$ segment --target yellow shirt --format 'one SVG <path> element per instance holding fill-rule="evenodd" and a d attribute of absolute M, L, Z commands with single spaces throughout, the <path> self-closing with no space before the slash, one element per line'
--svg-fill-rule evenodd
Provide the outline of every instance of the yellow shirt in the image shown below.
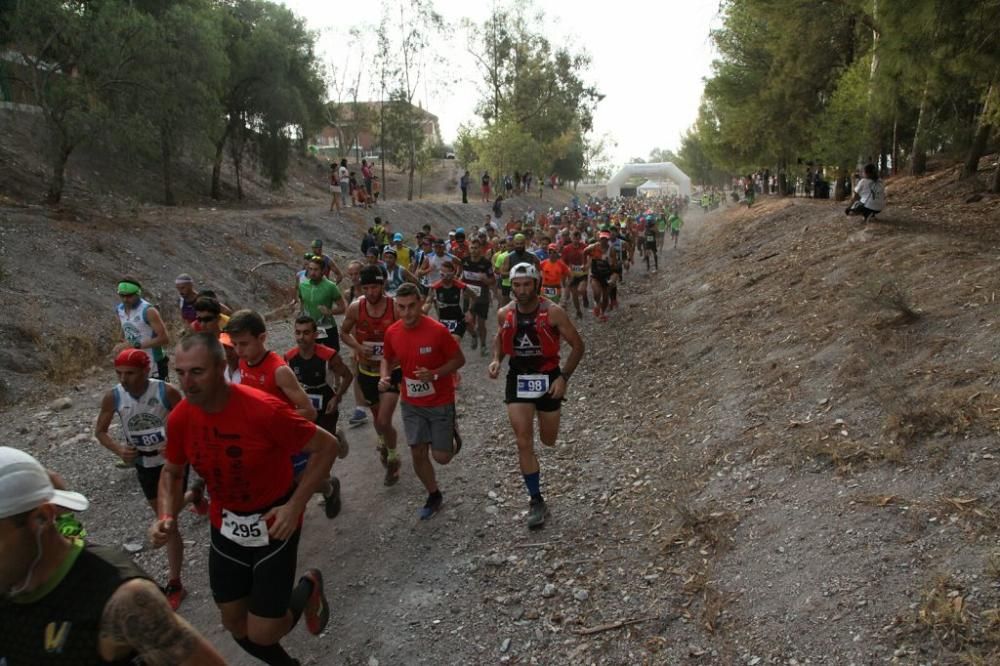
<path fill-rule="evenodd" d="M 391 247 L 397 252 L 397 264 L 409 270 L 410 269 L 411 253 L 411 249 L 403 244 L 398 246 L 394 245 Z"/>

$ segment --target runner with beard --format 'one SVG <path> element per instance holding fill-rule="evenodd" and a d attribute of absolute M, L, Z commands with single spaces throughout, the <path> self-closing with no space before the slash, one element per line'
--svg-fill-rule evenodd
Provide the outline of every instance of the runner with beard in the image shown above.
<path fill-rule="evenodd" d="M 501 272 L 504 275 L 509 275 L 512 268 L 521 263 L 530 263 L 536 267 L 540 264 L 540 260 L 535 253 L 527 249 L 527 238 L 525 234 L 521 233 L 516 233 L 513 238 L 511 248 L 504 260 Z"/>
<path fill-rule="evenodd" d="M 526 263 L 514 265 L 510 274 L 515 300 L 498 311 L 498 333 L 495 339 L 493 359 L 488 368 L 489 377 L 498 378 L 503 358 L 510 357 L 505 393 L 508 416 L 516 438 L 520 470 L 530 498 L 527 524 L 530 530 L 544 526 L 548 511 L 541 491 L 539 463 L 534 451 L 534 425 L 537 420 L 540 439 L 545 446 L 554 446 L 558 436 L 562 403 L 569 380 L 584 354 L 584 342 L 563 309 L 550 301 L 538 297 L 541 278 L 536 266 Z M 563 338 L 571 347 L 571 354 L 560 368 L 560 343 Z"/>

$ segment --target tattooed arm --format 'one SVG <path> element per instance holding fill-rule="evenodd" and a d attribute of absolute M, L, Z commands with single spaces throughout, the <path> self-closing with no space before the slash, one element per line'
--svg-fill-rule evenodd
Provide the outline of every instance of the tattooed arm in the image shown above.
<path fill-rule="evenodd" d="M 106 604 L 101 618 L 99 647 L 100 657 L 109 661 L 122 658 L 135 651 L 149 666 L 162 666 L 225 665 L 225 661 L 206 639 L 171 609 L 162 593 L 150 580 L 132 579 L 121 585 Z"/>

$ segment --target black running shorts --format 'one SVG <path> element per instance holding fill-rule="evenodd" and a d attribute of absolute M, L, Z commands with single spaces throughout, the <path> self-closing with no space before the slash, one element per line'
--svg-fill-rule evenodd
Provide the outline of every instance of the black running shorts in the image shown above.
<path fill-rule="evenodd" d="M 537 398 L 518 398 L 517 393 L 518 375 L 533 374 L 524 372 L 520 373 L 513 370 L 509 370 L 507 375 L 505 389 L 505 397 L 504 401 L 506 404 L 519 403 L 524 403 L 533 404 L 538 412 L 550 412 L 560 410 L 563 399 L 555 399 L 547 394 Z M 560 368 L 555 369 L 544 373 L 536 373 L 539 374 L 548 374 L 550 387 L 553 381 L 561 375 Z"/>
<path fill-rule="evenodd" d="M 380 392 L 378 388 L 379 377 L 366 374 L 362 372 L 358 372 L 357 379 L 363 395 L 368 404 L 372 406 L 376 405 L 380 399 Z M 396 368 L 391 375 L 391 388 L 385 392 L 394 393 L 399 393 L 399 387 L 402 380 L 402 373 L 401 368 Z"/>
<path fill-rule="evenodd" d="M 210 585 L 215 602 L 219 604 L 247 599 L 250 613 L 263 618 L 276 619 L 284 617 L 287 612 L 295 578 L 297 554 L 301 528 L 297 529 L 288 540 L 281 541 L 272 539 L 267 546 L 247 547 L 235 543 L 224 536 L 213 526 L 210 535 L 209 573 Z"/>

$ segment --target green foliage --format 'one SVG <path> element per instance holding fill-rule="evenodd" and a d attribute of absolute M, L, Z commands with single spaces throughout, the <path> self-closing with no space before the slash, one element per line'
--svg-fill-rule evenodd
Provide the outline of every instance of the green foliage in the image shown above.
<path fill-rule="evenodd" d="M 144 46 L 143 33 L 146 23 L 140 14 L 119 2 L 108 0 L 100 2 L 71 2 L 55 0 L 17 0 L 7 5 L 2 27 L 5 46 L 20 56 L 23 65 L 14 76 L 32 91 L 34 102 L 41 108 L 48 133 L 41 140 L 46 144 L 43 149 L 49 154 L 52 172 L 47 199 L 56 204 L 62 197 L 65 164 L 72 152 L 108 123 L 112 98 L 142 83 L 130 76 L 129 65 L 140 56 Z"/>
<path fill-rule="evenodd" d="M 471 168 L 473 164 L 477 162 L 479 158 L 476 148 L 476 133 L 472 128 L 465 124 L 459 126 L 455 149 L 456 159 L 463 168 Z"/>
<path fill-rule="evenodd" d="M 823 155 L 826 162 L 839 165 L 848 165 L 866 150 L 874 138 L 868 135 L 867 117 L 870 59 L 860 59 L 850 67 L 844 70 L 840 77 L 821 118 L 817 131 L 814 151 L 819 155 Z"/>
<path fill-rule="evenodd" d="M 417 157 L 424 148 L 426 137 L 421 127 L 421 121 L 423 117 L 422 111 L 409 103 L 405 90 L 398 88 L 390 93 L 390 98 L 385 104 L 383 130 L 380 140 L 383 152 L 383 158 L 394 164 L 407 168 L 416 168 Z"/>
<path fill-rule="evenodd" d="M 977 127 L 990 131 L 1000 113 L 990 101 L 1000 70 L 1000 3 L 977 0 L 917 0 L 907 3 L 866 0 L 727 0 L 721 5 L 722 26 L 711 34 L 719 55 L 707 80 L 698 120 L 683 141 L 680 158 L 694 178 L 707 178 L 715 170 L 742 172 L 767 166 L 780 171 L 804 159 L 843 169 L 884 156 L 883 166 L 915 158 L 920 163 L 928 147 L 953 155 L 969 147 Z"/>
<path fill-rule="evenodd" d="M 545 21 L 543 13 L 528 17 L 525 5 L 512 5 L 507 7 L 497 6 L 482 26 L 468 25 L 469 52 L 479 68 L 483 94 L 477 109 L 485 125 L 476 144 L 481 166 L 499 174 L 509 171 L 529 169 L 540 175 L 555 172 L 565 179 L 575 181 L 582 178 L 587 160 L 585 136 L 591 130 L 593 109 L 602 97 L 595 87 L 587 84 L 582 77 L 590 62 L 590 57 L 583 51 L 575 52 L 564 46 L 555 46 L 531 26 L 540 25 Z M 531 146 L 530 152 L 517 153 L 500 144 L 510 139 L 520 146 Z"/>

